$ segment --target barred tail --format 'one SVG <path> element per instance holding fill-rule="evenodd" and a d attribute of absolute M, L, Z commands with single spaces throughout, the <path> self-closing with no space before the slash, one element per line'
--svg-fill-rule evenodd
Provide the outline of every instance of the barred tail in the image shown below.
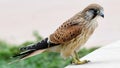
<path fill-rule="evenodd" d="M 59 44 L 56 44 L 48 42 L 48 38 L 46 38 L 40 42 L 37 43 L 30 46 L 28 46 L 20 48 L 20 51 L 24 51 L 22 52 L 21 53 L 14 56 L 13 57 L 13 58 L 18 57 L 21 61 L 21 59 L 25 59 L 29 57 L 31 57 L 35 55 L 39 54 L 45 51 L 47 48 L 52 47 L 57 45 Z"/>

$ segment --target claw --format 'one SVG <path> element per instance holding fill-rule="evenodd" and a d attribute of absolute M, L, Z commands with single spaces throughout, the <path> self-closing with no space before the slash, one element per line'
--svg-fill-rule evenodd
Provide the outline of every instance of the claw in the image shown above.
<path fill-rule="evenodd" d="M 83 64 L 86 63 L 91 62 L 88 60 L 84 60 L 80 62 L 83 62 Z"/>
<path fill-rule="evenodd" d="M 81 61 L 75 61 L 77 62 L 73 61 L 72 64 L 79 65 L 84 64 L 90 62 L 89 60 L 85 60 Z"/>

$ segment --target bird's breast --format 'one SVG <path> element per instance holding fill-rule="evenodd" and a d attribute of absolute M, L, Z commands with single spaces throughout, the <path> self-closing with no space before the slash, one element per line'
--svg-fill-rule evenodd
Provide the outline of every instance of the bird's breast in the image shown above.
<path fill-rule="evenodd" d="M 95 22 L 90 22 L 90 25 L 89 23 L 87 27 L 87 25 L 83 28 L 82 29 L 81 35 L 80 33 L 77 37 L 76 37 L 70 41 L 68 41 L 68 42 L 63 44 L 61 50 L 61 54 L 63 57 L 67 57 L 71 55 L 74 51 L 79 51 L 80 47 L 86 43 L 89 38 L 93 33 L 97 25 L 97 23 Z"/>

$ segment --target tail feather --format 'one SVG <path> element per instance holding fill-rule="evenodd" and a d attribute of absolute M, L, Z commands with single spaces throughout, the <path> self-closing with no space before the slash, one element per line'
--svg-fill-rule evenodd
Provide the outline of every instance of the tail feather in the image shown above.
<path fill-rule="evenodd" d="M 20 59 L 23 58 L 28 55 L 34 52 L 36 50 L 31 50 L 29 51 L 23 52 L 19 54 L 13 56 L 13 58 L 19 57 Z"/>
<path fill-rule="evenodd" d="M 43 52 L 48 48 L 51 47 L 58 45 L 58 44 L 51 43 L 49 42 L 48 44 L 48 38 L 46 38 L 40 42 L 37 43 L 30 46 L 28 46 L 20 48 L 20 51 L 23 51 L 21 53 L 14 56 L 12 57 L 15 58 L 19 58 L 19 60 L 21 60 L 34 56 Z"/>
<path fill-rule="evenodd" d="M 31 50 L 35 50 L 33 49 L 37 50 L 44 49 L 58 45 L 60 44 L 56 44 L 49 42 L 48 38 L 46 38 L 40 42 L 37 43 L 32 45 L 20 48 L 21 51 Z"/>
<path fill-rule="evenodd" d="M 20 60 L 24 60 L 25 59 L 36 55 L 41 53 L 45 51 L 47 49 L 42 49 L 44 50 L 32 50 L 18 54 L 12 57 L 13 58 L 17 58 L 17 59 L 7 64 L 11 64 L 16 62 Z"/>
<path fill-rule="evenodd" d="M 42 49 L 44 50 L 38 50 L 25 55 L 20 58 L 21 60 L 34 56 L 39 54 L 45 51 L 47 49 Z"/>
<path fill-rule="evenodd" d="M 49 38 L 46 38 L 40 42 L 36 43 L 37 44 L 32 44 L 28 46 L 20 48 L 20 51 L 32 50 L 36 49 L 34 50 L 44 49 L 48 47 L 48 41 L 47 43 L 48 39 Z"/>

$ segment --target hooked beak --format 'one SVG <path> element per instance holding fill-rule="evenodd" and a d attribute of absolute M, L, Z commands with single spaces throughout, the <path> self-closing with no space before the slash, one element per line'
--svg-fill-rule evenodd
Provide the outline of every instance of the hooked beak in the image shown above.
<path fill-rule="evenodd" d="M 100 16 L 104 18 L 104 14 L 103 11 L 100 11 Z"/>

